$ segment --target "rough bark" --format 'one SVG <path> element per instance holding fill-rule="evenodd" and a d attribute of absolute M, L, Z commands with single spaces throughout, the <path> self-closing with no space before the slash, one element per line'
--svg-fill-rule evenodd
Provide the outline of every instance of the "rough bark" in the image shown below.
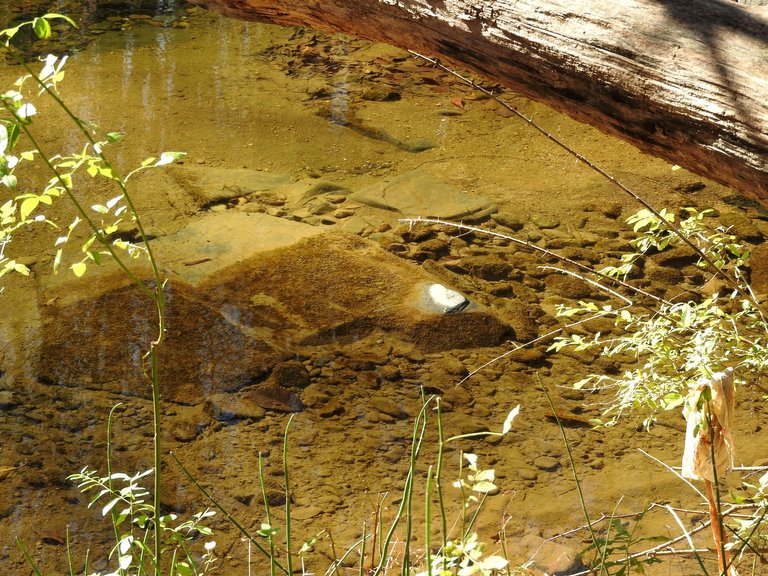
<path fill-rule="evenodd" d="M 724 0 L 247 0 L 195 0 L 231 17 L 342 32 L 430 54 L 481 75 L 629 142 L 644 151 L 721 182 L 768 206 L 768 7 L 748 6 Z"/>

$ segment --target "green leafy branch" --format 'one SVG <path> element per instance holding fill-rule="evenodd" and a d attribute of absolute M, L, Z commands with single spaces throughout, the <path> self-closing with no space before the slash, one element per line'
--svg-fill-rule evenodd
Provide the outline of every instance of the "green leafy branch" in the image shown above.
<path fill-rule="evenodd" d="M 118 539 L 110 554 L 110 558 L 115 558 L 117 569 L 114 574 L 124 575 L 145 573 L 147 561 L 156 568 L 157 559 L 148 545 L 154 524 L 151 520 L 156 517 L 156 509 L 147 498 L 151 493 L 140 484 L 140 480 L 153 473 L 151 469 L 130 476 L 119 472 L 101 476 L 96 472 L 85 467 L 78 473 L 70 475 L 67 479 L 77 482 L 81 492 L 94 494 L 88 507 L 100 504 L 102 517 L 114 513 L 111 520 L 118 533 Z M 170 547 L 173 551 L 171 574 L 182 576 L 205 574 L 215 560 L 214 553 L 215 541 L 209 540 L 203 544 L 202 564 L 196 560 L 188 544 L 199 536 L 210 537 L 213 532 L 202 522 L 216 513 L 210 509 L 195 514 L 188 520 L 175 524 L 178 516 L 172 513 L 158 517 L 159 527 L 169 541 Z M 179 549 L 184 557 L 178 559 Z"/>
<path fill-rule="evenodd" d="M 709 272 L 713 264 L 721 271 L 728 274 L 736 285 L 723 286 L 709 296 L 690 294 L 688 300 L 675 302 L 658 299 L 655 308 L 636 304 L 619 308 L 582 301 L 575 305 L 558 306 L 558 315 L 566 318 L 594 315 L 611 318 L 620 336 L 596 333 L 589 339 L 578 333 L 558 336 L 549 349 L 556 351 L 569 347 L 575 350 L 598 349 L 603 357 L 632 354 L 637 360 L 637 367 L 617 377 L 594 373 L 574 384 L 575 388 L 611 389 L 616 393 L 605 412 L 612 423 L 627 410 L 644 410 L 651 413 L 647 423 L 660 411 L 680 406 L 699 378 L 708 377 L 727 366 L 737 366 L 750 373 L 759 374 L 768 363 L 767 330 L 763 312 L 747 281 L 750 252 L 726 228 L 710 226 L 705 217 L 710 212 L 687 209 L 677 229 L 707 257 L 698 259 L 697 265 Z M 639 236 L 633 242 L 638 251 L 622 256 L 622 265 L 601 270 L 604 275 L 617 276 L 628 274 L 647 256 L 681 244 L 679 236 L 662 225 L 658 217 L 645 209 L 627 219 Z M 663 209 L 662 215 L 669 222 L 676 217 Z"/>

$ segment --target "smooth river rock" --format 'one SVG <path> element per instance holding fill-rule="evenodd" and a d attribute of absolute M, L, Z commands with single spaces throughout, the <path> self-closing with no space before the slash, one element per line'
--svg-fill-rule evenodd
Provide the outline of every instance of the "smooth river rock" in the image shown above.
<path fill-rule="evenodd" d="M 498 210 L 492 202 L 480 197 L 464 193 L 421 168 L 412 171 L 378 182 L 351 195 L 350 200 L 376 208 L 397 212 L 404 217 L 412 218 L 419 217 L 426 217 L 450 220 L 477 221 L 485 219 Z"/>

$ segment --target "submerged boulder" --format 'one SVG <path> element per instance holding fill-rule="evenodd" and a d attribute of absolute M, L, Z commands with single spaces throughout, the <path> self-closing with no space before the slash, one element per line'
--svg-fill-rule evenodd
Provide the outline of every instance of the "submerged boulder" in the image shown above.
<path fill-rule="evenodd" d="M 149 367 L 144 357 L 152 341 L 157 338 L 159 329 L 153 302 L 135 286 L 124 280 L 122 284 L 103 290 L 101 294 L 61 305 L 52 305 L 47 308 L 43 321 L 41 352 L 37 375 L 43 381 L 55 384 L 100 389 L 129 395 L 150 396 L 151 391 L 147 377 Z M 208 303 L 204 295 L 185 283 L 171 280 L 166 286 L 166 334 L 159 353 L 159 372 L 162 395 L 169 400 L 192 404 L 213 393 L 236 390 L 261 377 L 280 360 L 277 351 L 268 343 L 244 332 Z"/>
<path fill-rule="evenodd" d="M 496 345 L 513 336 L 513 331 L 490 310 L 471 302 L 420 267 L 386 252 L 376 243 L 351 235 L 333 232 L 265 215 L 223 212 L 206 214 L 175 234 L 155 240 L 155 253 L 167 267 L 165 337 L 160 350 L 160 379 L 164 398 L 183 403 L 198 403 L 214 395 L 241 390 L 258 407 L 290 411 L 301 408 L 300 399 L 292 397 L 311 382 L 301 363 L 285 362 L 306 347 L 348 345 L 377 334 L 388 334 L 390 341 L 407 342 L 424 352 Z M 95 270 L 90 283 L 70 278 L 57 288 L 61 295 L 44 308 L 41 351 L 36 375 L 45 382 L 150 396 L 144 355 L 159 331 L 154 303 L 113 265 Z M 295 388 L 294 392 L 281 393 L 285 385 Z"/>
<path fill-rule="evenodd" d="M 238 307 L 240 317 L 256 316 L 263 303 L 270 303 L 279 313 L 288 329 L 275 331 L 275 338 L 311 346 L 354 342 L 376 332 L 389 332 L 394 337 L 413 343 L 424 352 L 431 352 L 459 348 L 497 345 L 513 335 L 513 331 L 490 310 L 475 304 L 449 314 L 445 308 L 425 306 L 425 295 L 438 280 L 426 271 L 385 251 L 376 243 L 351 235 L 330 232 L 301 240 L 291 247 L 279 249 L 233 267 L 200 286 L 220 302 Z"/>

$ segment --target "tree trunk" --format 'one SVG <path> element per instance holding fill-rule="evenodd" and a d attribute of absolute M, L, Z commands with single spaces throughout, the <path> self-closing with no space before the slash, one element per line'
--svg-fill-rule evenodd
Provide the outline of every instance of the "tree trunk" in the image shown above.
<path fill-rule="evenodd" d="M 639 149 L 727 185 L 768 207 L 768 7 L 748 6 L 725 0 L 248 0 L 194 0 L 231 17 L 342 32 L 418 51 L 474 72 L 632 144 Z"/>

